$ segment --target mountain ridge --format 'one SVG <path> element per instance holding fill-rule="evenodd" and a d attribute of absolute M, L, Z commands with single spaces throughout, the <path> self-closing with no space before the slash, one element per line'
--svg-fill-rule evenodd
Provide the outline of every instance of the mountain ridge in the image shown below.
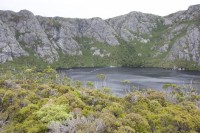
<path fill-rule="evenodd" d="M 98 17 L 87 19 L 72 18 L 52 17 L 48 17 L 36 16 L 31 12 L 27 10 L 22 10 L 18 12 L 8 11 L 0 11 L 0 25 L 1 29 L 0 42 L 0 62 L 3 63 L 14 60 L 19 57 L 32 55 L 37 58 L 39 58 L 51 64 L 61 60 L 61 54 L 67 58 L 70 56 L 82 56 L 86 55 L 83 48 L 91 44 L 88 52 L 95 57 L 97 56 L 101 58 L 109 57 L 110 58 L 116 54 L 113 53 L 106 48 L 100 48 L 96 47 L 96 43 L 100 43 L 106 47 L 114 46 L 115 47 L 119 47 L 119 45 L 126 44 L 134 47 L 132 60 L 142 57 L 145 58 L 145 62 L 150 62 L 147 60 L 157 60 L 158 66 L 165 66 L 166 62 L 173 62 L 168 66 L 178 66 L 172 63 L 177 60 L 191 61 L 195 63 L 194 66 L 200 64 L 200 21 L 200 5 L 189 6 L 188 10 L 177 12 L 163 17 L 156 15 L 133 11 L 127 14 L 107 19 L 102 19 Z M 89 38 L 89 42 L 85 43 Z M 117 51 L 121 54 L 120 50 Z M 81 38 L 83 42 L 80 42 Z"/>

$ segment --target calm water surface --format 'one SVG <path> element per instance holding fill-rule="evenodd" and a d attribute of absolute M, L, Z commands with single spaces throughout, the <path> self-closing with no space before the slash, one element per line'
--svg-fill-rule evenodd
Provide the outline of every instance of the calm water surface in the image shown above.
<path fill-rule="evenodd" d="M 171 83 L 177 84 L 181 85 L 192 84 L 199 90 L 200 86 L 200 72 L 194 71 L 179 71 L 169 70 L 154 68 L 112 68 L 83 68 L 65 69 L 59 70 L 60 73 L 64 73 L 73 80 L 79 80 L 86 84 L 88 80 L 94 82 L 95 86 L 99 89 L 102 85 L 102 82 L 97 79 L 96 76 L 98 74 L 105 74 L 106 76 L 104 83 L 105 86 L 110 88 L 112 93 L 118 96 L 123 96 L 125 93 L 124 89 L 128 87 L 126 86 L 121 84 L 121 81 L 126 80 L 130 81 L 130 89 L 133 86 L 140 89 L 156 89 L 160 90 L 164 84 Z"/>

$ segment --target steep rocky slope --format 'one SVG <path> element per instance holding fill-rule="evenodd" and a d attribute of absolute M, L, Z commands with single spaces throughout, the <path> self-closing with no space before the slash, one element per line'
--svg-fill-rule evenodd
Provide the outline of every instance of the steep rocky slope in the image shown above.
<path fill-rule="evenodd" d="M 0 22 L 0 51 L 1 49 L 0 58 L 1 62 L 3 63 L 5 62 L 13 59 L 13 57 L 18 57 L 24 55 L 24 56 L 28 55 L 28 53 L 24 51 L 20 45 L 19 44 L 14 35 L 10 30 L 7 25 L 5 25 L 1 20 Z"/>
<path fill-rule="evenodd" d="M 140 13 L 142 12 L 132 12 L 126 15 L 120 16 L 106 20 L 115 30 L 122 39 L 126 41 L 138 40 L 144 42 L 148 42 L 144 40 L 141 35 L 143 34 L 147 34 L 150 35 L 153 29 L 155 29 L 161 24 L 163 19 L 160 17 L 155 15 Z"/>
<path fill-rule="evenodd" d="M 38 16 L 34 16 L 34 14 L 27 10 L 23 10 L 17 13 L 10 11 L 0 11 L 0 62 L 3 63 L 10 61 L 18 57 L 23 56 L 38 58 L 42 58 L 45 62 L 52 63 L 56 62 L 61 59 L 61 55 L 67 58 L 75 56 L 80 57 L 86 55 L 88 55 L 87 52 L 94 52 L 94 47 L 99 54 L 90 54 L 93 56 L 106 57 L 101 53 L 106 53 L 110 58 L 120 53 L 121 45 L 133 46 L 132 53 L 138 56 L 133 56 L 133 60 L 137 58 L 142 57 L 148 63 L 153 60 L 151 64 L 159 64 L 156 66 L 163 66 L 164 62 L 172 62 L 178 59 L 186 61 L 191 61 L 200 65 L 200 5 L 189 6 L 188 10 L 177 12 L 164 17 L 138 12 L 131 12 L 125 15 L 120 16 L 104 20 L 100 18 L 82 19 L 64 18 L 58 17 L 50 18 Z M 99 47 L 95 44 L 100 44 L 103 45 Z M 117 49 L 114 54 L 113 49 Z"/>
<path fill-rule="evenodd" d="M 193 61 L 198 63 L 199 65 L 200 63 L 200 57 L 199 59 L 200 53 L 200 5 L 189 6 L 188 10 L 176 13 L 165 17 L 165 21 L 167 21 L 167 25 L 169 26 L 170 34 L 167 36 L 171 36 L 171 39 L 165 39 L 171 41 L 169 40 L 174 39 L 174 43 L 172 43 L 172 47 L 169 53 L 168 58 L 168 59 L 173 60 L 177 58 L 182 59 L 189 61 Z"/>
<path fill-rule="evenodd" d="M 58 54 L 54 47 L 48 38 L 46 34 L 39 23 L 37 19 L 31 12 L 24 10 L 23 10 L 18 13 L 16 13 L 9 11 L 1 11 L 0 14 L 0 18 L 3 23 L 9 28 L 12 34 L 13 34 L 19 45 L 24 48 L 24 51 L 27 48 L 32 49 L 38 56 L 43 58 L 50 63 L 51 63 L 58 58 Z"/>

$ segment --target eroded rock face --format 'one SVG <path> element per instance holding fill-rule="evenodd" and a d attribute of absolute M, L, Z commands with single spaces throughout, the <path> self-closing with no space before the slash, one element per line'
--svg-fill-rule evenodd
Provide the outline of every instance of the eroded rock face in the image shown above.
<path fill-rule="evenodd" d="M 175 23 L 183 21 L 198 20 L 200 19 L 200 4 L 196 5 L 193 5 L 188 8 L 188 10 L 184 11 L 180 11 L 169 15 L 165 17 L 164 16 L 165 22 L 166 25 L 171 25 Z"/>
<path fill-rule="evenodd" d="M 13 58 L 21 56 L 28 56 L 28 53 L 24 51 L 20 45 L 19 44 L 17 40 L 16 40 L 14 35 L 4 23 L 0 20 L 0 63 L 6 63 L 4 62 L 13 60 Z"/>
<path fill-rule="evenodd" d="M 65 54 L 75 55 L 80 52 L 80 47 L 77 41 L 76 40 L 77 37 L 80 38 L 82 37 L 93 38 L 100 42 L 105 43 L 109 45 L 119 45 L 119 43 L 115 35 L 117 35 L 113 28 L 110 26 L 103 20 L 99 18 L 85 19 L 75 19 L 55 18 L 51 18 L 37 17 L 42 27 L 51 41 L 55 46 L 56 48 L 60 48 Z"/>
<path fill-rule="evenodd" d="M 50 63 L 58 59 L 58 54 L 57 52 L 47 37 L 46 33 L 44 32 L 35 16 L 30 12 L 26 10 L 23 10 L 18 13 L 16 13 L 8 11 L 0 12 L 0 18 L 8 27 L 12 32 L 12 35 L 13 33 L 16 40 L 17 40 L 19 44 L 25 48 L 28 48 L 34 50 L 37 55 L 45 60 Z"/>
<path fill-rule="evenodd" d="M 139 40 L 140 39 L 142 34 L 148 34 L 150 35 L 152 30 L 158 27 L 158 24 L 162 22 L 162 18 L 158 16 L 149 14 L 146 14 L 138 12 L 131 12 L 129 14 L 113 18 L 106 20 L 116 31 L 120 37 L 126 41 L 129 41 L 137 39 Z"/>
<path fill-rule="evenodd" d="M 188 10 L 184 11 L 180 11 L 176 13 L 164 17 L 164 25 L 170 26 L 168 28 L 169 31 L 170 32 L 163 36 L 165 36 L 164 42 L 170 44 L 171 42 L 171 48 L 168 53 L 167 58 L 169 60 L 181 59 L 189 61 L 193 61 L 199 64 L 200 66 L 200 23 L 197 22 L 200 21 L 200 5 L 189 6 Z"/>
<path fill-rule="evenodd" d="M 194 26 L 196 25 L 192 25 L 187 28 L 187 30 L 186 35 L 176 40 L 176 41 L 173 45 L 169 54 L 168 59 L 173 60 L 177 58 L 182 59 L 184 59 L 188 61 L 193 61 L 198 63 L 199 64 L 200 64 L 200 60 L 199 55 L 200 57 L 200 50 L 199 52 L 200 46 L 200 27 Z"/>
<path fill-rule="evenodd" d="M 97 41 L 106 43 L 110 45 L 119 45 L 119 43 L 116 37 L 117 35 L 117 34 L 113 28 L 105 21 L 100 18 L 91 18 L 93 19 L 83 20 L 78 20 L 79 32 L 79 36 L 83 37 L 94 38 L 97 40 Z"/>
<path fill-rule="evenodd" d="M 79 38 L 90 38 L 102 43 L 113 46 L 120 45 L 121 40 L 135 44 L 138 42 L 147 45 L 154 43 L 150 50 L 154 50 L 158 51 L 151 57 L 155 58 L 164 53 L 168 53 L 165 59 L 171 60 L 170 61 L 178 58 L 196 62 L 200 64 L 200 54 L 199 49 L 200 41 L 200 5 L 189 6 L 187 11 L 180 11 L 164 17 L 138 12 L 132 12 L 128 14 L 104 20 L 100 18 L 82 19 L 64 18 L 58 17 L 50 18 L 38 16 L 34 16 L 34 14 L 26 10 L 23 10 L 17 13 L 10 11 L 0 11 L 0 64 L 21 56 L 29 56 L 28 50 L 32 50 L 35 56 L 42 58 L 49 63 L 53 63 L 59 59 L 59 52 L 61 52 L 65 55 L 70 55 L 74 56 L 78 55 L 82 55 L 81 45 L 78 41 Z M 167 30 L 160 36 L 159 44 L 151 40 L 154 35 L 154 31 L 158 29 L 162 29 L 163 27 Z M 98 49 L 93 55 L 100 55 Z M 138 55 L 143 55 L 140 50 Z M 110 57 L 109 50 L 108 52 Z"/>
<path fill-rule="evenodd" d="M 76 36 L 77 32 L 72 24 L 66 20 L 61 18 L 51 18 L 37 17 L 39 22 L 41 26 L 45 32 L 47 34 L 48 38 L 54 47 L 58 50 L 61 49 L 64 54 L 75 55 L 79 52 L 79 45 L 74 39 Z"/>
<path fill-rule="evenodd" d="M 26 49 L 30 49 L 34 51 L 36 56 L 38 56 L 51 63 L 59 59 L 58 50 L 63 52 L 64 54 L 73 55 L 81 55 L 82 51 L 81 52 L 80 46 L 76 40 L 76 38 L 86 37 L 95 39 L 100 42 L 105 43 L 109 45 L 119 45 L 117 38 L 116 39 L 117 34 L 113 28 L 105 21 L 100 18 L 84 19 L 75 19 L 55 17 L 56 18 L 48 18 L 37 16 L 35 16 L 30 12 L 26 10 L 23 10 L 17 13 L 10 11 L 0 11 L 1 26 L 5 27 L 1 29 L 7 29 L 1 33 L 5 36 L 2 38 L 7 38 L 7 41 L 2 39 L 1 44 L 2 50 L 1 54 L 2 58 L 1 62 L 5 62 L 8 60 L 12 60 L 13 57 L 18 57 L 22 55 L 28 55 L 28 52 L 26 52 L 22 48 Z M 9 50 L 11 47 L 15 48 L 15 51 Z M 21 50 L 21 53 L 18 51 Z M 18 49 L 15 47 L 19 47 Z"/>

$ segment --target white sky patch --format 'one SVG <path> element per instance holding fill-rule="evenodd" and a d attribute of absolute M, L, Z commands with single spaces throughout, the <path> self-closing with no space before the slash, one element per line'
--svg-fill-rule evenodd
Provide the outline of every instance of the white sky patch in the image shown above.
<path fill-rule="evenodd" d="M 85 18 L 100 17 L 104 19 L 126 14 L 132 11 L 139 11 L 145 13 L 149 13 L 162 16 L 168 15 L 177 11 L 181 10 L 185 10 L 191 5 L 199 4 L 200 2 L 199 0 L 97 0 L 43 0 L 0 0 L 0 10 L 11 10 L 17 12 L 23 9 L 26 9 L 32 12 L 36 15 L 51 17 L 57 16 L 71 18 Z"/>

